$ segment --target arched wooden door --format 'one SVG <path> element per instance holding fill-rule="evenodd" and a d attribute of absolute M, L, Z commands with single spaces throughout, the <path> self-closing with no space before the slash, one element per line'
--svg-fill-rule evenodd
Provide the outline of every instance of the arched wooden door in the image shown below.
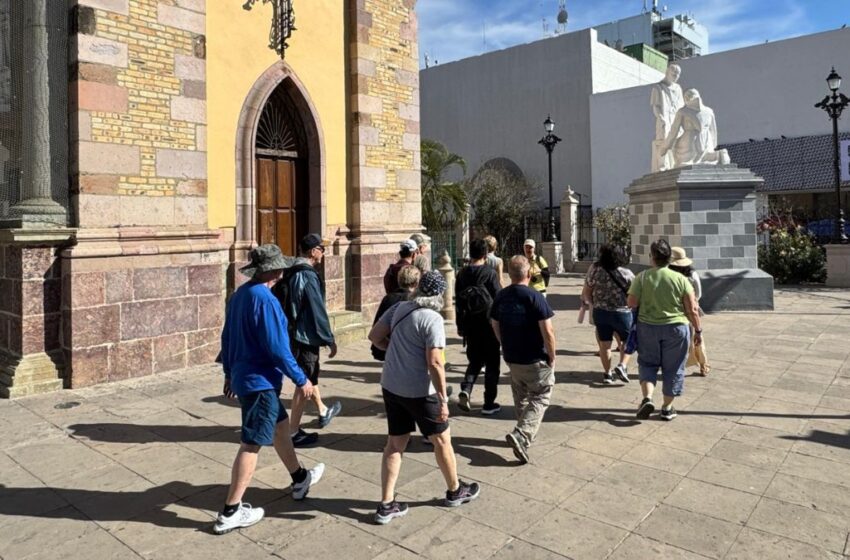
<path fill-rule="evenodd" d="M 302 119 L 290 97 L 282 85 L 276 88 L 265 105 L 258 124 L 256 139 L 256 176 L 257 240 L 259 244 L 272 243 L 277 244 L 285 255 L 296 255 L 298 242 L 309 230 L 309 188 L 307 143 Z"/>

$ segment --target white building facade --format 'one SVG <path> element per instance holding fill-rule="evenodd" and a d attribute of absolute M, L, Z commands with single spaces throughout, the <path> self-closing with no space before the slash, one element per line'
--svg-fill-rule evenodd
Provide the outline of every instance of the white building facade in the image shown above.
<path fill-rule="evenodd" d="M 514 162 L 526 177 L 545 184 L 547 180 L 547 153 L 537 142 L 544 134 L 543 122 L 549 114 L 556 124 L 555 133 L 564 140 L 556 146 L 553 156 L 554 199 L 557 204 L 569 184 L 588 203 L 592 190 L 591 118 L 590 103 L 593 94 L 657 82 L 664 76 L 652 68 L 597 41 L 596 30 L 587 29 L 454 62 L 431 67 L 420 72 L 422 138 L 439 141 L 466 160 L 471 173 L 492 159 L 506 158 Z"/>

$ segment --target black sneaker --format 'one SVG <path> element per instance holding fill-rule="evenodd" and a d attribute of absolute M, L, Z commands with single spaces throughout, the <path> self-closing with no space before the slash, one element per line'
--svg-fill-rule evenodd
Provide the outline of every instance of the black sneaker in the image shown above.
<path fill-rule="evenodd" d="M 471 410 L 469 394 L 465 391 L 461 391 L 458 396 L 458 408 L 465 412 L 470 412 Z"/>
<path fill-rule="evenodd" d="M 495 415 L 501 411 L 501 406 L 497 403 L 493 403 L 488 405 L 486 404 L 482 406 L 481 413 L 483 415 Z"/>
<path fill-rule="evenodd" d="M 628 371 L 625 365 L 619 363 L 613 370 L 614 375 L 618 378 L 624 383 L 629 383 L 630 381 L 628 374 Z"/>
<path fill-rule="evenodd" d="M 602 383 L 606 385 L 610 385 L 615 383 L 614 377 L 613 376 L 611 372 L 605 372 L 603 378 Z"/>
<path fill-rule="evenodd" d="M 474 500 L 480 495 L 480 486 L 476 483 L 467 483 L 459 480 L 459 485 L 456 491 L 446 491 L 445 504 L 448 507 L 456 507 Z"/>
<path fill-rule="evenodd" d="M 665 421 L 670 421 L 677 417 L 677 413 L 675 408 L 671 407 L 668 409 L 662 409 L 660 413 L 660 418 Z"/>
<path fill-rule="evenodd" d="M 392 519 L 405 516 L 409 512 L 408 504 L 396 501 L 393 501 L 388 504 L 379 503 L 374 519 L 376 524 L 383 525 L 388 524 Z"/>
<path fill-rule="evenodd" d="M 506 441 L 511 447 L 515 456 L 520 462 L 522 464 L 527 464 L 529 460 L 527 447 L 521 437 L 513 433 L 506 434 Z"/>
<path fill-rule="evenodd" d="M 338 401 L 329 407 L 328 407 L 324 415 L 319 415 L 319 424 L 320 428 L 323 428 L 330 424 L 334 417 L 340 414 L 342 408 L 342 404 Z"/>
<path fill-rule="evenodd" d="M 655 407 L 651 399 L 647 397 L 648 398 L 644 398 L 640 405 L 636 414 L 636 417 L 643 420 L 648 419 L 655 409 Z"/>
<path fill-rule="evenodd" d="M 317 433 L 306 433 L 303 429 L 299 429 L 299 430 L 292 438 L 292 442 L 294 447 L 304 447 L 308 446 L 313 445 L 317 442 L 319 437 Z"/>

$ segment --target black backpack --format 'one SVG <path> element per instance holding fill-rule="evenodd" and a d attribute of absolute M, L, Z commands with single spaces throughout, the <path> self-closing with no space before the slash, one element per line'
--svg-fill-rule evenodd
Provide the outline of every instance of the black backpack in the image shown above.
<path fill-rule="evenodd" d="M 482 285 L 476 284 L 464 288 L 457 296 L 457 304 L 458 312 L 462 315 L 464 328 L 486 321 L 493 302 L 493 300 L 488 290 Z"/>
<path fill-rule="evenodd" d="M 302 263 L 285 269 L 282 277 L 272 288 L 272 293 L 278 300 L 282 308 L 287 319 L 289 332 L 295 330 L 295 322 L 297 318 L 291 315 L 291 281 L 297 273 L 304 271 L 310 271 L 318 276 L 318 274 L 311 265 Z"/>

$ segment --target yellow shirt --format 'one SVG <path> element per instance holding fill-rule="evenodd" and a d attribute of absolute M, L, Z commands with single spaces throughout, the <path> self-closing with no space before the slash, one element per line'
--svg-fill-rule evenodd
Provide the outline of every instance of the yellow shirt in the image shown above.
<path fill-rule="evenodd" d="M 535 259 L 531 261 L 531 270 L 530 268 L 531 278 L 529 286 L 539 292 L 546 292 L 546 285 L 541 272 L 543 268 L 548 268 L 548 262 L 540 255 L 535 255 Z"/>

